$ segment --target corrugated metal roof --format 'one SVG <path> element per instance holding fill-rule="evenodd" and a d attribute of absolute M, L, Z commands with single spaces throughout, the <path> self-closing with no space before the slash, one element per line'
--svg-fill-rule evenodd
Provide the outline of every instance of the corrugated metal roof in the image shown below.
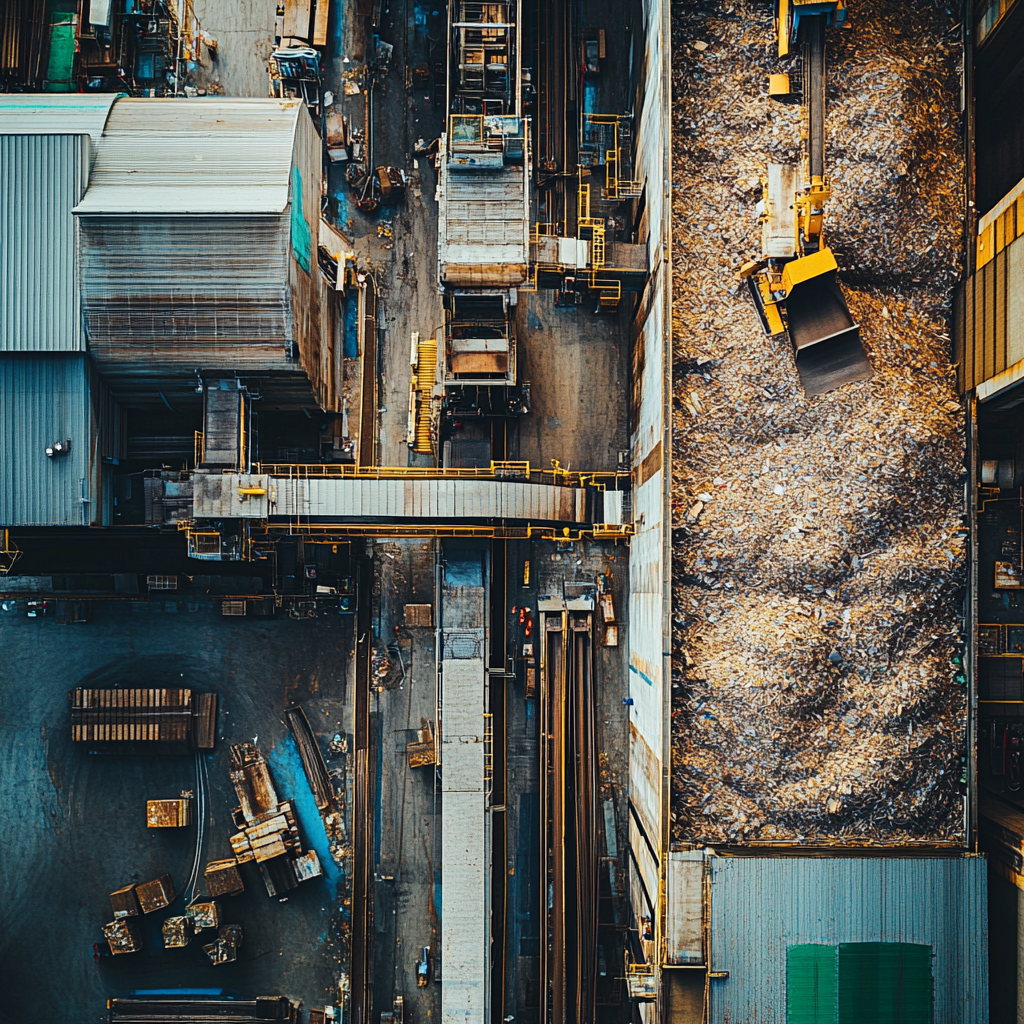
<path fill-rule="evenodd" d="M 0 134 L 86 134 L 97 140 L 101 135 L 111 107 L 118 98 L 116 94 L 0 94 Z"/>
<path fill-rule="evenodd" d="M 441 178 L 441 201 L 439 209 L 439 266 L 442 281 L 463 277 L 476 268 L 485 276 L 477 283 L 484 285 L 493 278 L 496 285 L 505 284 L 501 268 L 507 272 L 524 273 L 528 261 L 529 199 L 525 168 L 513 166 L 497 171 L 454 172 L 442 163 Z"/>
<path fill-rule="evenodd" d="M 74 212 L 85 215 L 99 214 L 280 213 L 287 207 L 296 123 L 305 113 L 303 101 L 270 99 L 182 100 L 122 98 L 112 109 L 102 136 L 96 143 L 97 151 L 89 187 Z"/>
<path fill-rule="evenodd" d="M 0 166 L 3 170 L 0 186 L 0 222 L 3 226 L 0 250 L 0 352 L 80 351 L 85 349 L 75 268 L 76 226 L 71 211 L 83 192 L 86 176 L 84 139 L 73 135 L 0 135 Z"/>
<path fill-rule="evenodd" d="M 268 488 L 267 498 L 241 500 L 237 492 L 243 480 L 235 475 L 197 474 L 195 478 L 195 516 L 211 518 L 318 517 L 339 521 L 368 519 L 375 520 L 515 520 L 527 522 L 584 522 L 586 493 L 581 489 L 539 484 L 470 479 L 329 479 L 256 476 L 244 478 L 255 486 Z"/>
<path fill-rule="evenodd" d="M 0 495 L 0 526 L 88 525 L 90 514 L 88 484 L 91 441 L 91 403 L 89 370 L 85 354 L 56 354 L 48 355 L 5 355 L 0 358 Z M 52 458 L 45 456 L 46 446 L 68 437 L 72 442 L 69 454 Z"/>
<path fill-rule="evenodd" d="M 80 270 L 84 322 L 87 326 L 90 351 L 100 371 L 110 379 L 127 376 L 136 386 L 154 381 L 157 388 L 177 369 L 178 378 L 194 380 L 193 368 L 210 365 L 231 367 L 246 375 L 301 369 L 286 357 L 285 345 L 293 336 L 288 277 L 288 224 L 286 216 L 197 218 L 115 216 L 80 219 Z"/>
<path fill-rule="evenodd" d="M 442 964 L 442 1024 L 484 1024 L 486 1009 L 489 930 L 488 869 L 490 864 L 484 750 L 486 682 L 483 642 L 485 588 L 473 586 L 445 586 L 442 591 L 441 623 L 445 633 L 444 656 L 439 684 L 442 712 L 441 730 L 442 846 L 441 936 Z"/>
<path fill-rule="evenodd" d="M 865 942 L 921 943 L 933 947 L 934 1024 L 984 1024 L 988 1021 L 987 874 L 983 857 L 909 858 L 711 857 L 708 864 L 711 872 L 711 971 L 727 971 L 729 977 L 711 980 L 711 1024 L 741 1021 L 762 1024 L 787 1024 L 786 974 L 787 950 L 790 945 Z"/>

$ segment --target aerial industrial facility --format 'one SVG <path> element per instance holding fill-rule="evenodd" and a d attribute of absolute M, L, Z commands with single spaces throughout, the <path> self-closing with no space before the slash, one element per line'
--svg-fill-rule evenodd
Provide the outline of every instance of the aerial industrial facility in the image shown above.
<path fill-rule="evenodd" d="M 4 1021 L 505 1024 L 980 1024 L 1023 1020 L 1024 794 L 1024 241 L 1024 0 L 753 0 L 405 3 L 400 0 L 12 0 L 0 14 L 0 711 L 6 871 L 2 872 Z"/>

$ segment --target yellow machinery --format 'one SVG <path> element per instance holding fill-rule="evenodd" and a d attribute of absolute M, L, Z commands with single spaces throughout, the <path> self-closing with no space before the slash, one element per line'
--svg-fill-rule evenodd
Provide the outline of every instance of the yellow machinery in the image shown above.
<path fill-rule="evenodd" d="M 778 0 L 776 24 L 780 57 L 801 50 L 803 61 L 803 104 L 807 122 L 805 158 L 801 165 L 769 164 L 759 208 L 762 232 L 762 256 L 744 265 L 738 274 L 748 282 L 764 331 L 772 336 L 788 332 L 802 385 L 809 396 L 818 395 L 873 375 L 860 339 L 859 326 L 854 323 L 836 277 L 837 263 L 831 250 L 822 244 L 824 209 L 833 192 L 824 168 L 825 28 L 846 19 L 843 1 L 815 2 L 808 0 Z M 773 76 L 772 95 L 783 93 L 776 80 L 785 76 Z"/>

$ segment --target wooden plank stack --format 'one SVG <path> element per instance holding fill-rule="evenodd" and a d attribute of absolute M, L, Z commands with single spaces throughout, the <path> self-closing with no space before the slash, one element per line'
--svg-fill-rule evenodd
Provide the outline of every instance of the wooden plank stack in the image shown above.
<path fill-rule="evenodd" d="M 189 689 L 167 688 L 113 688 L 97 689 L 80 687 L 69 692 L 68 698 L 71 717 L 72 741 L 96 745 L 131 744 L 142 749 L 158 749 L 162 752 L 184 753 L 196 749 L 212 749 L 215 741 L 217 698 L 215 694 L 198 694 Z"/>

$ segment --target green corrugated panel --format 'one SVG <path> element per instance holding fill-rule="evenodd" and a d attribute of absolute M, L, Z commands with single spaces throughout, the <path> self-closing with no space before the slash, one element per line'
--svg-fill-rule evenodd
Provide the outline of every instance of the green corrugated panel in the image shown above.
<path fill-rule="evenodd" d="M 305 218 L 303 207 L 303 181 L 298 167 L 292 167 L 291 222 L 291 233 L 292 251 L 299 265 L 308 273 L 311 265 L 311 234 L 310 227 Z"/>
<path fill-rule="evenodd" d="M 49 59 L 44 89 L 53 92 L 72 92 L 72 78 L 75 49 L 77 14 L 57 14 L 51 26 Z"/>
<path fill-rule="evenodd" d="M 787 1024 L 837 1024 L 837 948 L 833 945 L 806 944 L 789 946 L 787 950 L 786 978 Z"/>
<path fill-rule="evenodd" d="M 839 945 L 839 1024 L 933 1024 L 932 946 L 922 944 L 880 943 L 847 943 Z"/>

